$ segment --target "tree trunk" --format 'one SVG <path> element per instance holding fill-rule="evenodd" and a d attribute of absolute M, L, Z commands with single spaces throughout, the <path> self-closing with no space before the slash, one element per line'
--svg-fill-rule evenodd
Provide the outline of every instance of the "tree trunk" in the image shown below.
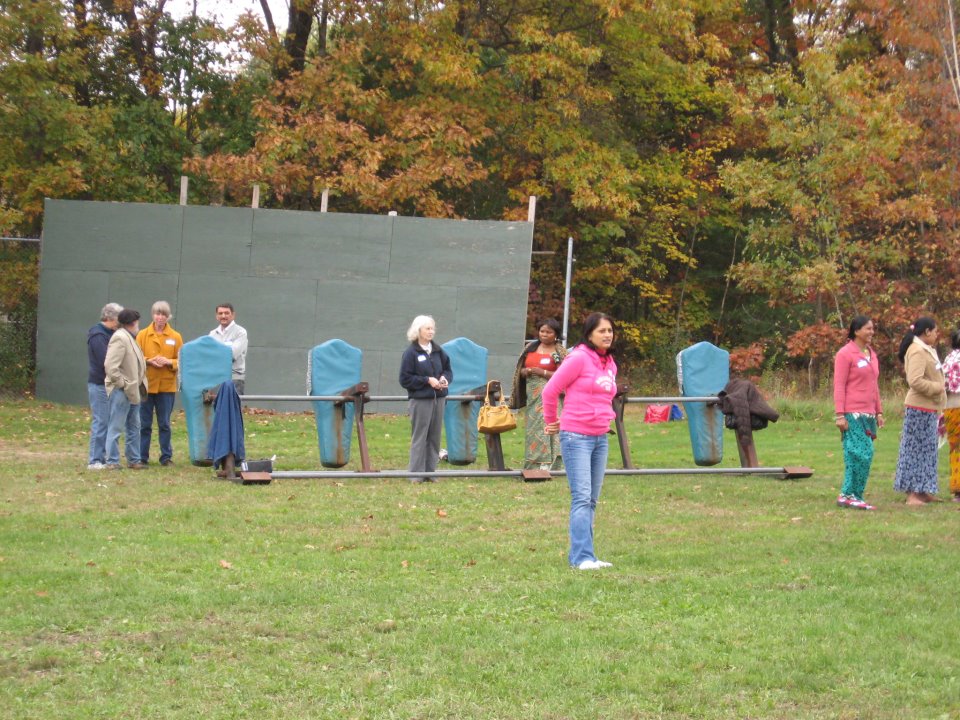
<path fill-rule="evenodd" d="M 302 72 L 305 66 L 306 50 L 313 22 L 316 0 L 291 0 L 288 17 L 288 25 L 283 44 L 287 61 L 277 69 L 277 79 L 285 79 L 293 74 Z"/>

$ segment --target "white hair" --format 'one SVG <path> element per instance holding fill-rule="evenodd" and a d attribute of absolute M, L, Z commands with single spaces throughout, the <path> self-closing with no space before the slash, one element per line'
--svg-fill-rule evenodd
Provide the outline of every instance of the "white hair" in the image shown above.
<path fill-rule="evenodd" d="M 106 304 L 101 311 L 101 321 L 108 321 L 117 320 L 119 313 L 124 309 L 120 304 L 110 302 Z"/>
<path fill-rule="evenodd" d="M 158 313 L 165 315 L 168 319 L 168 320 L 172 317 L 171 313 L 171 309 L 169 303 L 163 300 L 154 302 L 151 309 L 151 315 Z"/>
<path fill-rule="evenodd" d="M 419 315 L 414 318 L 406 334 L 408 341 L 412 343 L 418 340 L 420 331 L 423 327 L 429 324 L 436 324 L 434 318 L 428 315 Z"/>

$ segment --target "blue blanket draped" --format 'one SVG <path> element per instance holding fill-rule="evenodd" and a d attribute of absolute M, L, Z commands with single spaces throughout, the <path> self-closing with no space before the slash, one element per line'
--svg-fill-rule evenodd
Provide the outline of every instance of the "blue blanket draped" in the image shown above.
<path fill-rule="evenodd" d="M 244 430 L 240 398 L 233 381 L 227 381 L 220 385 L 214 404 L 214 415 L 208 441 L 207 456 L 214 460 L 214 467 L 218 470 L 229 453 L 233 453 L 237 466 L 245 459 Z"/>

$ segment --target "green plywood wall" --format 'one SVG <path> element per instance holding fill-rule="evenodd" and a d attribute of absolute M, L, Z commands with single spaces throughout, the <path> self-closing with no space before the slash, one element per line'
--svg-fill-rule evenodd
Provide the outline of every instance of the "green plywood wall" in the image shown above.
<path fill-rule="evenodd" d="M 43 399 L 79 404 L 86 403 L 86 335 L 104 304 L 111 301 L 139 310 L 146 326 L 153 301 L 167 299 L 174 311 L 171 323 L 188 342 L 215 327 L 215 305 L 231 301 L 249 335 L 246 392 L 250 394 L 304 394 L 307 350 L 331 338 L 340 338 L 364 350 L 363 376 L 375 394 L 401 394 L 397 374 L 407 326 L 417 313 L 436 317 L 440 343 L 462 335 L 490 350 L 489 375 L 509 383 L 524 337 L 533 225 L 525 222 L 466 221 L 269 210 L 47 200 L 43 240 L 38 328 L 37 393 Z M 380 409 L 404 412 L 402 405 Z"/>

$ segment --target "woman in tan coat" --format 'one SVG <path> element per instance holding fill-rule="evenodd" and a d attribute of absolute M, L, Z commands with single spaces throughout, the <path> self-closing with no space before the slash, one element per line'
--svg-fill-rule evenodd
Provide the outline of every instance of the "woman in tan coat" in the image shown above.
<path fill-rule="evenodd" d="M 898 356 L 903 364 L 909 389 L 905 398 L 904 419 L 894 485 L 896 491 L 907 493 L 907 505 L 921 505 L 938 500 L 938 417 L 946 402 L 945 381 L 935 347 L 939 333 L 935 320 L 928 317 L 920 317 L 903 339 Z"/>

